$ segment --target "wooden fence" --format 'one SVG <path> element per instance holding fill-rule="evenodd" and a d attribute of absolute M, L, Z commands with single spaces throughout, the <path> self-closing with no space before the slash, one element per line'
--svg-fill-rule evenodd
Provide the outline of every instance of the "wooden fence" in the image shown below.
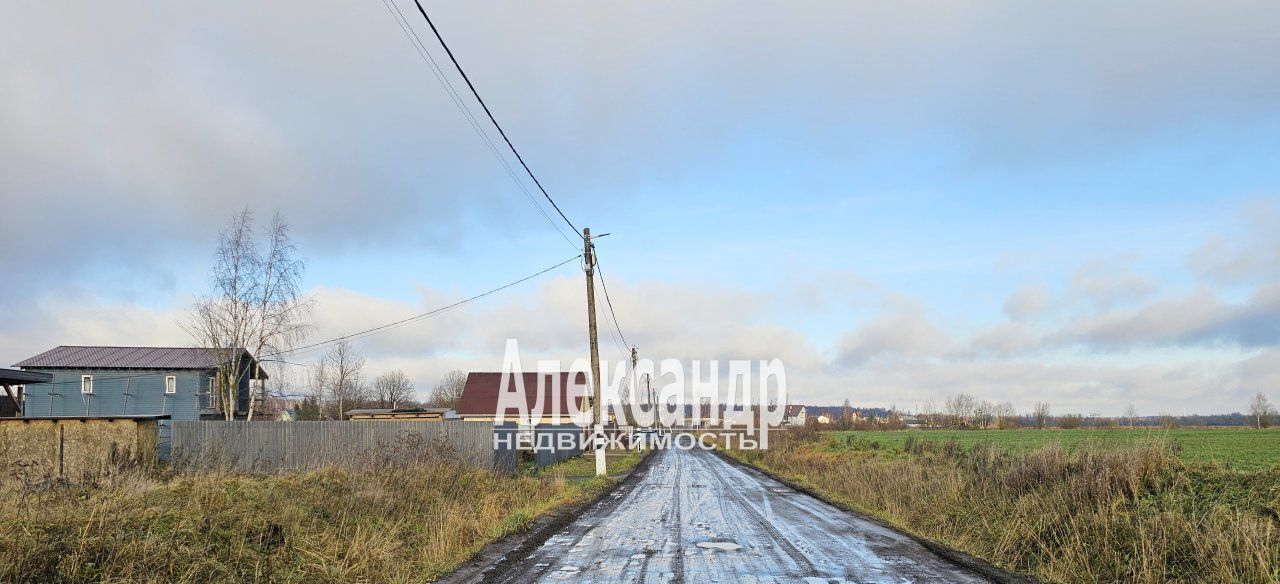
<path fill-rule="evenodd" d="M 289 422 L 267 421 L 173 421 L 171 430 L 172 458 L 178 464 L 196 468 L 226 468 L 259 472 L 313 468 L 330 465 L 353 466 L 375 466 L 401 464 L 432 459 L 454 461 L 502 472 L 515 472 L 517 456 L 515 449 L 495 448 L 495 432 L 514 432 L 514 428 L 497 428 L 490 422 L 440 421 L 378 421 L 301 421 Z"/>

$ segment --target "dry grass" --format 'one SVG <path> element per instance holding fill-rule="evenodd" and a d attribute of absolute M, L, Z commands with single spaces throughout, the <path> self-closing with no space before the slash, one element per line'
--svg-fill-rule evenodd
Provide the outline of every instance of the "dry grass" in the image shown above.
<path fill-rule="evenodd" d="M 843 503 L 882 518 L 902 528 L 988 560 L 1003 567 L 1054 582 L 1280 582 L 1280 466 L 1260 471 L 1236 472 L 1214 464 L 1187 463 L 1178 458 L 1175 443 L 1158 439 L 1125 446 L 1080 445 L 1069 453 L 1058 444 L 1017 454 L 987 443 L 965 450 L 953 442 L 910 441 L 894 451 L 875 447 L 830 451 L 815 437 L 802 432 L 772 443 L 773 449 L 765 452 L 735 452 L 734 456 L 808 485 Z"/>
<path fill-rule="evenodd" d="M 593 496 L 611 484 L 604 479 L 570 483 L 554 470 L 535 476 L 505 476 L 440 461 L 375 469 L 329 469 L 261 476 L 224 472 L 187 472 L 161 476 L 137 468 L 114 474 L 92 485 L 33 487 L 10 484 L 0 510 L 0 582 L 421 582 L 447 573 L 490 541 L 527 526 L 536 516 L 559 505 Z"/>

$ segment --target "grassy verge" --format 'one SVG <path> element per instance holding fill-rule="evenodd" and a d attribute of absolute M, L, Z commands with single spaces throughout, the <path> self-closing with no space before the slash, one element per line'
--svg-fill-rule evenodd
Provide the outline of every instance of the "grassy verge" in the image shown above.
<path fill-rule="evenodd" d="M 23 490 L 10 485 L 0 507 L 0 581 L 53 582 L 418 582 L 444 575 L 491 541 L 527 527 L 537 516 L 559 506 L 591 498 L 612 486 L 612 479 L 567 480 L 577 463 L 575 459 L 531 475 L 505 476 L 440 462 L 362 471 L 334 468 L 266 476 L 225 473 L 186 473 L 162 477 L 133 470 L 107 478 L 94 485 Z M 611 459 L 611 473 L 640 460 Z"/>
<path fill-rule="evenodd" d="M 733 451 L 730 455 L 810 487 L 836 501 L 878 517 L 901 528 L 987 560 L 999 566 L 1053 582 L 1280 582 L 1280 465 L 1248 472 L 1179 458 L 1177 442 L 1156 438 L 1124 444 L 1076 443 L 1070 451 L 1054 442 L 1032 450 L 1007 449 L 988 441 L 965 448 L 955 441 L 907 440 L 895 448 L 856 440 L 836 442 L 803 430 L 772 439 L 770 451 Z"/>
<path fill-rule="evenodd" d="M 1027 452 L 1052 444 L 1060 444 L 1070 452 L 1082 444 L 1112 447 L 1130 447 L 1136 443 L 1153 439 L 1166 439 L 1180 444 L 1179 457 L 1191 462 L 1217 462 L 1241 470 L 1263 469 L 1280 463 L 1280 428 L 1261 430 L 1249 428 L 1120 428 L 1102 429 L 930 430 L 911 430 L 888 432 L 862 431 L 822 432 L 835 445 L 847 441 L 864 441 L 868 444 L 878 443 L 890 450 L 900 449 L 907 440 L 954 440 L 967 449 L 979 443 L 992 442 L 1010 450 Z"/>
<path fill-rule="evenodd" d="M 595 461 L 593 453 L 581 456 L 575 457 L 532 473 L 542 475 L 551 474 L 561 476 L 568 480 L 595 479 Z M 606 469 L 609 476 L 614 476 L 629 470 L 638 464 L 644 457 L 645 453 L 638 451 L 617 450 L 607 452 Z"/>

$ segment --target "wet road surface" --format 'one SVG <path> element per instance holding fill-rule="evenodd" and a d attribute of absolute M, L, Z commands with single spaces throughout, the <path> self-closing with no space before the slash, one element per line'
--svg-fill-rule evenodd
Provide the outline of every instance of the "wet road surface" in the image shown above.
<path fill-rule="evenodd" d="M 669 450 L 658 452 L 643 473 L 588 510 L 525 557 L 511 563 L 499 574 L 488 574 L 486 580 L 502 582 L 555 581 L 596 582 L 942 582 L 955 583 L 988 581 L 978 574 L 944 559 L 909 537 L 791 489 L 761 473 L 727 462 L 714 454 L 700 449 L 691 451 Z"/>

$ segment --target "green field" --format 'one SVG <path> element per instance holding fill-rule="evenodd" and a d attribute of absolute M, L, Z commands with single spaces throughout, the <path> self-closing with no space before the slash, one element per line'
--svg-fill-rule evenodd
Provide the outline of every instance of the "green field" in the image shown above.
<path fill-rule="evenodd" d="M 1084 429 L 1070 430 L 1048 429 L 990 430 L 910 430 L 890 432 L 878 431 L 848 431 L 822 432 L 830 448 L 874 449 L 878 443 L 880 448 L 898 450 L 909 437 L 934 441 L 956 440 L 966 449 L 979 442 L 990 441 L 1020 452 L 1032 450 L 1054 442 L 1060 443 L 1069 450 L 1084 442 L 1107 444 L 1124 444 L 1148 438 L 1168 438 L 1181 446 L 1181 458 L 1190 461 L 1216 461 L 1237 469 L 1256 469 L 1280 464 L 1280 429 L 1257 430 L 1249 428 L 1193 429 L 1140 429 Z"/>

